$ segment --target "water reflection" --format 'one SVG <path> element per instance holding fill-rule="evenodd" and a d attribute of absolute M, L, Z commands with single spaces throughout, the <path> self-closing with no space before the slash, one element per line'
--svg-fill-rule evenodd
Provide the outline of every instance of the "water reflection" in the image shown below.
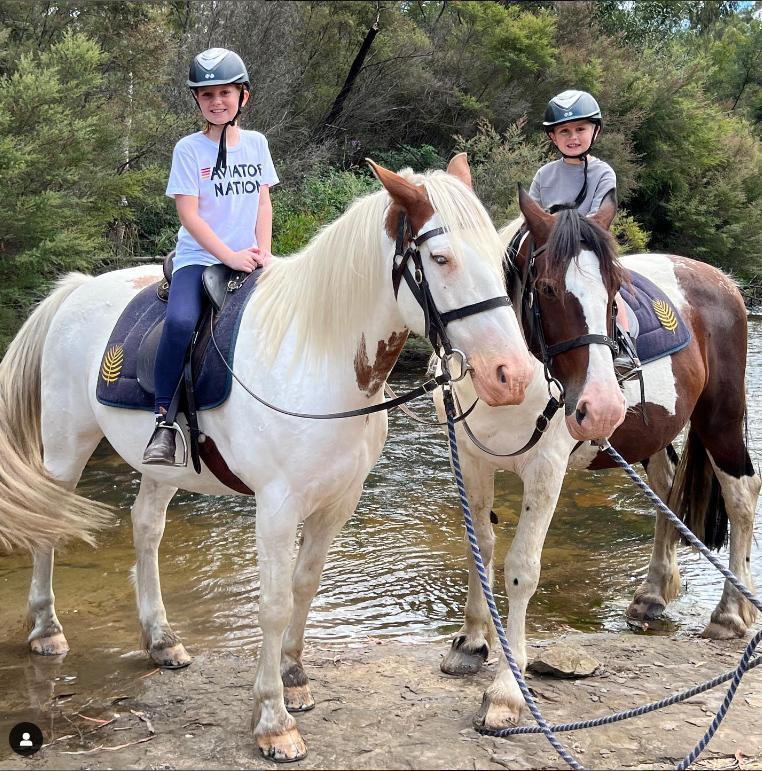
<path fill-rule="evenodd" d="M 449 470 L 443 433 L 413 425 L 400 413 L 391 415 L 390 437 L 381 460 L 368 479 L 358 511 L 335 541 L 308 624 L 308 638 L 352 641 L 372 637 L 445 636 L 458 629 L 465 599 L 466 575 L 461 516 Z M 71 690 L 109 688 L 111 683 L 132 681 L 146 671 L 146 662 L 137 651 L 136 609 L 127 574 L 134 560 L 128 511 L 138 488 L 138 476 L 102 445 L 87 468 L 82 483 L 82 494 L 103 499 L 125 512 L 116 527 L 103 535 L 98 551 L 77 544 L 58 557 L 55 582 L 58 612 L 73 651 L 62 661 L 33 658 L 26 653 L 23 617 L 30 576 L 29 558 L 21 554 L 0 560 L 0 627 L 6 631 L 0 644 L 0 718 L 5 722 L 32 709 L 45 714 Z M 551 634 L 568 627 L 581 630 L 624 629 L 623 611 L 646 570 L 651 540 L 653 511 L 620 471 L 569 475 L 546 541 L 540 585 L 528 611 L 528 632 L 533 635 Z M 241 498 L 210 498 L 180 492 L 172 503 L 160 556 L 164 598 L 170 620 L 190 651 L 213 648 L 253 652 L 259 635 L 256 620 L 258 597 L 253 501 Z M 721 579 L 702 558 L 681 547 L 680 564 L 687 591 L 670 607 L 668 629 L 699 631 L 722 591 Z M 762 430 L 762 318 L 751 319 L 748 389 L 753 460 L 759 465 Z M 521 494 L 520 482 L 509 474 L 497 476 L 498 554 L 504 554 L 509 545 Z M 762 584 L 759 540 L 762 528 L 758 517 L 752 563 L 758 587 Z M 501 565 L 497 571 L 498 602 L 505 608 Z M 402 377 L 396 384 L 403 388 L 410 380 Z"/>

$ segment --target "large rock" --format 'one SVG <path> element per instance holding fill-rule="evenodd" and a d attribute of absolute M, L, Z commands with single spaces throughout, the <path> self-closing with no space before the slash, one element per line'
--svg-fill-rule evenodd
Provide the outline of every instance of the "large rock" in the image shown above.
<path fill-rule="evenodd" d="M 544 649 L 528 666 L 528 670 L 534 673 L 566 678 L 577 678 L 591 676 L 601 667 L 601 663 L 583 651 L 561 644 L 555 644 Z"/>

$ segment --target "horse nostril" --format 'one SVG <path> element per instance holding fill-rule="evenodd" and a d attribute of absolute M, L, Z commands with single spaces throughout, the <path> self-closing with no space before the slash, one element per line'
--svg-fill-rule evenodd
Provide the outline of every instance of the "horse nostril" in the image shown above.
<path fill-rule="evenodd" d="M 501 384 L 505 384 L 508 382 L 507 377 L 507 371 L 505 365 L 498 366 L 497 374 L 498 378 Z"/>
<path fill-rule="evenodd" d="M 575 416 L 577 421 L 579 425 L 581 425 L 586 416 L 586 411 L 582 409 L 578 408 L 576 411 Z"/>

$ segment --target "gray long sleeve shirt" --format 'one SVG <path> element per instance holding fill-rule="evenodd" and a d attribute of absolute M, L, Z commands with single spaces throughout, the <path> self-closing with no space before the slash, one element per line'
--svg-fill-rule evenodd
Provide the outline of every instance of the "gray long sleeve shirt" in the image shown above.
<path fill-rule="evenodd" d="M 584 179 L 584 165 L 566 163 L 562 158 L 544 165 L 537 171 L 531 185 L 529 195 L 541 206 L 548 211 L 552 205 L 573 203 L 582 187 Z M 616 176 L 612 168 L 605 162 L 597 158 L 589 158 L 587 192 L 585 198 L 577 209 L 584 215 L 593 214 L 599 209 L 604 197 L 612 188 L 616 189 Z"/>

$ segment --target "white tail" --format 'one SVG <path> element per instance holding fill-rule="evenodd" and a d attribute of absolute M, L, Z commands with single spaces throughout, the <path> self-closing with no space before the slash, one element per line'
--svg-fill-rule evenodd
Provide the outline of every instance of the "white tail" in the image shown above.
<path fill-rule="evenodd" d="M 104 505 L 90 501 L 62 487 L 49 477 L 44 469 L 40 414 L 41 408 L 41 364 L 43 345 L 53 318 L 62 304 L 73 291 L 92 278 L 81 273 L 70 273 L 58 281 L 54 290 L 39 304 L 11 343 L 0 365 L 0 550 L 19 548 L 34 550 L 53 546 L 77 537 L 93 544 L 93 532 L 106 524 L 111 518 L 110 509 Z"/>

